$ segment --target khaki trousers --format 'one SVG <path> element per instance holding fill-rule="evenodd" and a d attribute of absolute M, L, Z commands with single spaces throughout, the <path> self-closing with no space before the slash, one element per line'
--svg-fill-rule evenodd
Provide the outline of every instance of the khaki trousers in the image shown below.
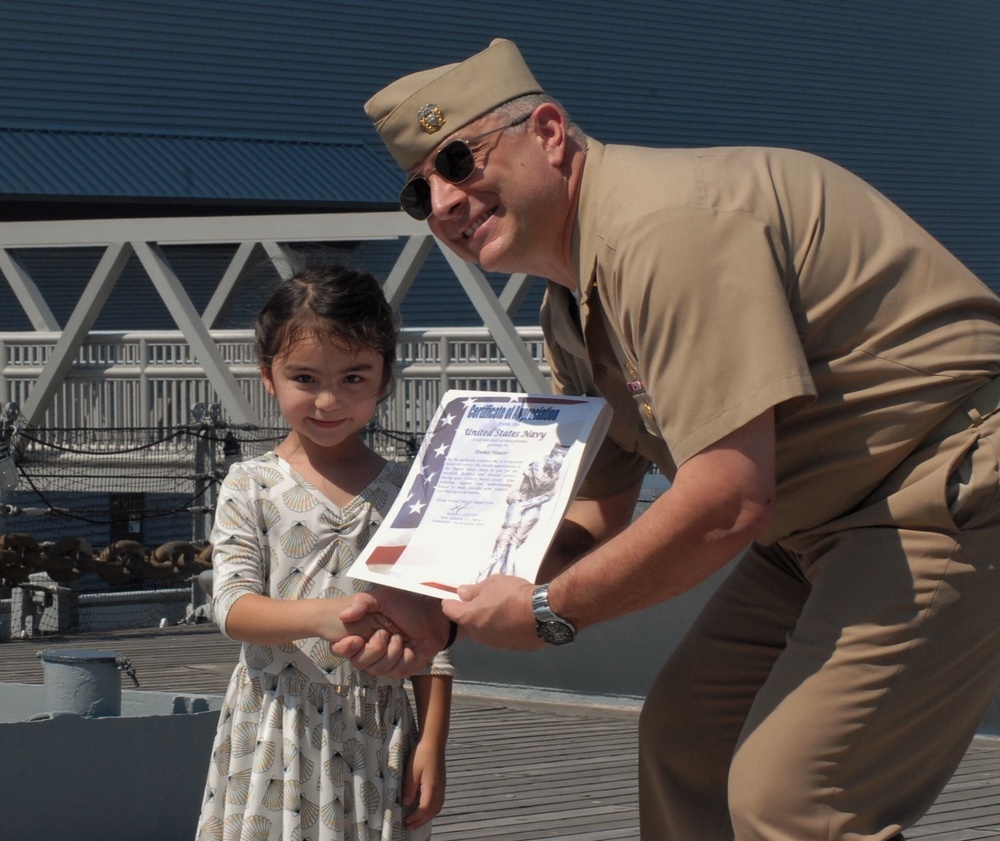
<path fill-rule="evenodd" d="M 739 561 L 654 682 L 640 718 L 640 816 L 643 841 L 824 841 L 892 838 L 922 817 L 954 772 L 1000 684 L 1000 511 L 999 414 L 979 426 L 918 450 L 854 511 L 836 522 L 769 547 L 754 546 Z"/>

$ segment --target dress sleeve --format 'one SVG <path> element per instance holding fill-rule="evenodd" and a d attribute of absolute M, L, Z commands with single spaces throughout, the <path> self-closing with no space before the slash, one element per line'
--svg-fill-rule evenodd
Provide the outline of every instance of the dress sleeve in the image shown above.
<path fill-rule="evenodd" d="M 240 597 L 249 593 L 260 594 L 266 593 L 267 547 L 263 544 L 252 513 L 252 502 L 246 489 L 249 485 L 244 467 L 237 463 L 231 469 L 222 485 L 211 537 L 213 570 L 213 614 L 221 632 L 227 636 L 226 622 L 229 610 Z"/>
<path fill-rule="evenodd" d="M 454 676 L 455 672 L 450 651 L 445 650 L 438 653 L 427 667 L 418 674 L 429 675 Z"/>

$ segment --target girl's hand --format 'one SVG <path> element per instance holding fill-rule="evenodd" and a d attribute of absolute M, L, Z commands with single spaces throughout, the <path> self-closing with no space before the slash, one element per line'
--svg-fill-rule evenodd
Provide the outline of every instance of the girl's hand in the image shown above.
<path fill-rule="evenodd" d="M 444 752 L 418 741 L 407 762 L 404 785 L 403 804 L 408 811 L 405 821 L 406 829 L 415 829 L 426 824 L 440 812 L 445 800 L 446 781 Z"/>
<path fill-rule="evenodd" d="M 387 616 L 375 611 L 343 619 L 342 615 L 351 601 L 350 597 L 330 599 L 301 599 L 296 603 L 310 608 L 318 623 L 318 636 L 333 645 L 346 639 L 378 640 L 378 644 L 387 646 L 397 650 L 402 648 L 407 641 L 398 628 Z"/>
<path fill-rule="evenodd" d="M 401 629 L 388 617 L 381 613 L 375 612 L 366 614 L 356 621 L 345 621 L 341 619 L 345 631 L 348 636 L 357 636 L 368 639 L 380 630 L 386 630 L 391 636 L 396 634 L 403 636 Z"/>

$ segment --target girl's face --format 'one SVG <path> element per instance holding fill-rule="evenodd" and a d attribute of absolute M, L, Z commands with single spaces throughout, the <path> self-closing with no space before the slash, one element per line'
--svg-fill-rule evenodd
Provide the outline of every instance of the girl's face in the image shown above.
<path fill-rule="evenodd" d="M 261 366 L 261 374 L 267 390 L 277 401 L 281 414 L 297 436 L 320 447 L 335 448 L 345 444 L 355 446 L 357 435 L 373 417 L 381 394 L 384 361 L 380 354 L 368 347 L 360 347 L 352 351 L 343 345 L 319 340 L 314 333 L 306 333 L 298 338 L 283 354 L 275 358 L 271 366 Z"/>

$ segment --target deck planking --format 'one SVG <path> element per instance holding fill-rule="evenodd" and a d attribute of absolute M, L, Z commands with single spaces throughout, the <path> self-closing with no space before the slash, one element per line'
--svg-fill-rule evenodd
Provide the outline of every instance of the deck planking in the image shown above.
<path fill-rule="evenodd" d="M 434 841 L 635 841 L 638 837 L 636 780 L 637 716 L 635 710 L 490 698 L 465 693 L 457 684 L 448 751 L 448 793 L 445 807 L 435 822 Z M 0 682 L 39 684 L 45 679 L 38 655 L 42 650 L 95 649 L 119 651 L 132 662 L 142 690 L 200 694 L 223 694 L 238 654 L 239 644 L 223 637 L 213 626 L 199 625 L 159 629 L 37 638 L 0 643 Z M 1000 740 L 981 735 L 974 740 L 959 768 L 928 814 L 905 834 L 909 841 L 1000 841 Z M 123 672 L 123 688 L 134 688 Z"/>

